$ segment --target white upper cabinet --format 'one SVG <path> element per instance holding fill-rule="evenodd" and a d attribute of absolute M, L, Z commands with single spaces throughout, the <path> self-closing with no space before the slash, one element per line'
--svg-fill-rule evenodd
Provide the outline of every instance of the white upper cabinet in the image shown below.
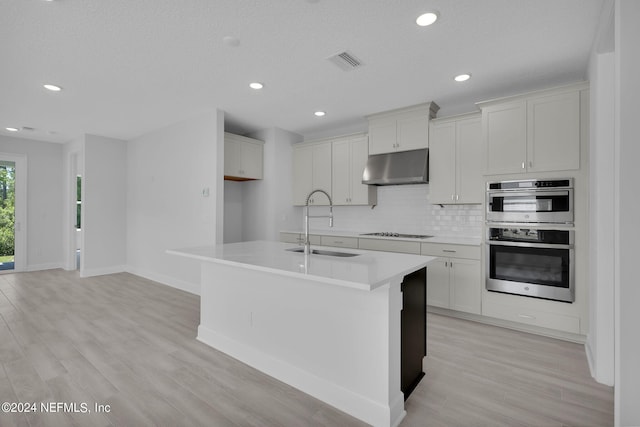
<path fill-rule="evenodd" d="M 371 205 L 377 203 L 377 191 L 376 187 L 362 184 L 362 176 L 368 157 L 368 139 L 366 135 L 357 135 L 338 138 L 332 141 L 332 196 L 334 205 Z"/>
<path fill-rule="evenodd" d="M 397 151 L 406 151 L 429 147 L 429 120 L 435 116 L 439 108 L 434 102 L 427 103 L 367 116 L 369 123 L 369 154 L 378 154 Z"/>
<path fill-rule="evenodd" d="M 332 145 L 330 141 L 328 142 L 309 144 L 297 144 L 293 149 L 293 205 L 305 205 L 307 197 L 312 190 L 320 189 L 326 191 L 330 196 L 332 193 Z M 309 200 L 309 205 L 328 205 L 329 201 L 327 197 L 321 193 L 315 193 Z"/>
<path fill-rule="evenodd" d="M 485 148 L 485 173 L 489 175 L 494 174 L 504 174 L 525 172 L 526 156 L 526 118 L 526 101 L 520 101 L 483 108 L 482 113 Z"/>
<path fill-rule="evenodd" d="M 262 141 L 234 134 L 225 133 L 224 148 L 224 178 L 228 180 L 244 181 L 249 180 L 263 179 L 263 156 L 264 142 Z"/>
<path fill-rule="evenodd" d="M 581 84 L 575 86 L 529 94 L 504 100 L 484 102 L 478 104 L 482 109 L 482 119 L 485 160 L 485 175 L 572 170 L 580 169 L 580 91 L 586 89 L 587 85 Z"/>
<path fill-rule="evenodd" d="M 579 169 L 580 137 L 580 95 L 578 91 L 532 99 L 527 102 L 528 119 L 527 136 L 529 143 L 527 147 L 528 170 L 532 172 L 560 170 L 574 170 Z"/>
<path fill-rule="evenodd" d="M 430 124 L 429 180 L 430 202 L 434 204 L 482 204 L 484 194 L 481 159 L 482 141 L 482 133 L 481 118 L 480 113 L 435 120 Z"/>

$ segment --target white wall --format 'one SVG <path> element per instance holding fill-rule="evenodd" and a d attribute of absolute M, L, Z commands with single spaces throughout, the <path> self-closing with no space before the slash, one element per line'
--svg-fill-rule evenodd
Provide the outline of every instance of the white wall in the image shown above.
<path fill-rule="evenodd" d="M 61 226 L 63 218 L 63 149 L 62 145 L 0 135 L 0 152 L 22 154 L 27 155 L 27 239 L 26 270 L 37 270 L 62 267 L 63 257 L 63 235 Z"/>
<path fill-rule="evenodd" d="M 594 52 L 590 65 L 591 101 L 590 177 L 589 182 L 590 214 L 589 235 L 590 239 L 589 264 L 589 331 L 587 335 L 586 348 L 592 375 L 599 382 L 612 386 L 614 382 L 614 260 L 615 240 L 611 228 L 615 218 L 614 205 L 615 174 L 614 163 L 614 141 L 615 137 L 614 124 L 614 53 Z"/>
<path fill-rule="evenodd" d="M 216 111 L 163 128 L 127 142 L 127 257 L 128 271 L 194 293 L 199 293 L 200 273 L 200 262 L 165 254 L 166 249 L 215 244 L 219 233 L 217 220 L 222 221 L 222 184 L 222 168 L 218 174 L 219 152 L 223 152 L 223 115 Z M 209 197 L 202 195 L 205 189 L 209 189 Z"/>
<path fill-rule="evenodd" d="M 302 221 L 300 208 L 294 208 L 291 203 L 292 197 L 291 193 L 292 189 L 291 179 L 292 169 L 292 144 L 299 142 L 303 139 L 301 135 L 277 128 L 271 128 L 252 133 L 246 136 L 264 141 L 264 180 L 240 182 L 225 181 L 225 212 L 224 239 L 225 243 L 254 240 L 279 240 L 279 234 L 281 230 L 301 227 Z"/>
<path fill-rule="evenodd" d="M 279 240 L 279 232 L 283 229 L 289 229 L 302 223 L 302 219 L 292 205 L 292 186 L 291 182 L 292 170 L 292 144 L 302 140 L 302 135 L 276 128 L 272 128 L 254 133 L 246 136 L 264 141 L 264 173 L 265 179 L 241 183 L 243 187 L 242 194 L 242 240 Z"/>
<path fill-rule="evenodd" d="M 85 135 L 84 140 L 83 160 L 84 168 L 82 191 L 82 251 L 80 271 L 82 277 L 121 272 L 125 270 L 126 260 L 126 239 L 127 233 L 126 214 L 127 162 L 125 141 L 92 135 Z"/>
<path fill-rule="evenodd" d="M 638 124 L 640 113 L 640 104 L 637 99 L 640 92 L 640 55 L 638 55 L 638 40 L 640 40 L 640 3 L 636 0 L 615 0 L 615 60 L 616 160 L 617 165 L 616 200 L 616 266 L 617 274 L 615 287 L 616 293 L 616 348 L 615 389 L 615 424 L 622 426 L 640 426 L 640 334 L 638 330 L 640 323 L 640 285 L 638 277 L 638 247 L 640 240 L 640 197 L 638 197 L 638 183 L 640 183 L 640 168 L 638 164 L 640 157 L 640 134 Z"/>

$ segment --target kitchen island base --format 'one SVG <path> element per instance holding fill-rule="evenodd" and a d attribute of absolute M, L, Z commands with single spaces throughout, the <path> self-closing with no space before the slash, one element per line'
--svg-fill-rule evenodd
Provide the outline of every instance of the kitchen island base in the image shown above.
<path fill-rule="evenodd" d="M 400 389 L 400 318 L 402 302 L 400 283 L 390 283 L 368 292 L 227 265 L 202 263 L 201 319 L 197 337 L 200 341 L 368 423 L 377 426 L 397 426 L 404 416 L 404 396 Z"/>
<path fill-rule="evenodd" d="M 259 370 L 374 426 L 397 426 L 405 416 L 403 389 L 407 395 L 422 373 L 420 368 L 426 364 L 424 345 L 426 339 L 425 296 L 426 276 L 424 267 L 435 258 L 426 256 L 362 250 L 345 249 L 338 253 L 322 247 L 312 254 L 298 253 L 287 243 L 268 241 L 252 241 L 172 250 L 168 253 L 201 261 L 201 300 L 199 340 Z"/>

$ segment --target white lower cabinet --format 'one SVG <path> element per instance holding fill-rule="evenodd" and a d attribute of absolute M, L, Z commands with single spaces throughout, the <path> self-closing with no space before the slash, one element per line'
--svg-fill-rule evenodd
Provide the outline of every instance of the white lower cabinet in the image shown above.
<path fill-rule="evenodd" d="M 404 253 L 415 254 L 420 254 L 420 243 L 414 241 L 392 240 L 365 238 L 359 238 L 359 249 Z"/>
<path fill-rule="evenodd" d="M 288 243 L 295 243 L 301 245 L 304 243 L 304 233 L 280 232 L 280 241 Z M 322 236 L 316 235 L 309 235 L 310 243 L 313 245 L 320 245 Z"/>
<path fill-rule="evenodd" d="M 562 313 L 557 310 L 543 309 L 532 307 L 536 302 L 549 305 L 554 303 L 546 301 L 533 301 L 529 300 L 527 304 L 508 303 L 508 301 L 498 302 L 493 298 L 485 298 L 482 308 L 482 315 L 519 323 L 576 334 L 580 334 L 580 320 L 579 316 Z"/>
<path fill-rule="evenodd" d="M 421 254 L 439 257 L 429 263 L 427 267 L 427 304 L 433 306 L 476 314 L 481 314 L 481 297 L 482 285 L 481 280 L 480 247 L 471 246 L 427 243 L 423 243 Z M 476 259 L 463 258 L 459 256 L 468 256 Z"/>
<path fill-rule="evenodd" d="M 358 238 L 352 237 L 328 236 L 320 236 L 320 245 L 325 246 L 339 247 L 348 248 L 354 248 L 354 249 L 358 248 Z"/>

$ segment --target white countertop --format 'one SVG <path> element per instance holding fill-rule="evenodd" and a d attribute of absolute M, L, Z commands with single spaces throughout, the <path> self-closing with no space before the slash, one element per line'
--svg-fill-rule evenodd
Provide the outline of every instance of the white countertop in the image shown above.
<path fill-rule="evenodd" d="M 434 257 L 417 255 L 353 249 L 326 247 L 312 245 L 312 249 L 321 249 L 331 251 L 359 254 L 353 257 L 341 257 L 313 254 L 305 257 L 303 253 L 292 252 L 285 249 L 302 247 L 291 243 L 268 241 L 252 241 L 219 245 L 168 250 L 167 253 L 209 262 L 231 265 L 261 271 L 291 276 L 323 283 L 364 290 L 373 290 L 389 282 L 395 278 L 404 276 L 427 265 Z"/>
<path fill-rule="evenodd" d="M 310 230 L 310 235 L 319 235 L 332 236 L 349 237 L 390 240 L 413 241 L 424 243 L 455 244 L 464 245 L 479 246 L 482 240 L 481 237 L 451 236 L 435 236 L 423 239 L 381 236 L 363 235 L 362 232 L 355 232 L 340 230 Z M 289 233 L 304 233 L 304 231 L 296 230 L 282 230 L 282 232 Z M 428 234 L 426 233 L 415 233 L 418 234 Z"/>

